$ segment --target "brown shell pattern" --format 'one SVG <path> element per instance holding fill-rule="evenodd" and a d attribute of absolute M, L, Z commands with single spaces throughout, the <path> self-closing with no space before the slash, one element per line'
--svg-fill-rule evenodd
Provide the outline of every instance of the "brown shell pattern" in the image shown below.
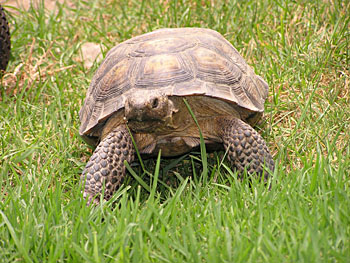
<path fill-rule="evenodd" d="M 169 96 L 183 96 L 200 94 L 222 99 L 252 111 L 262 112 L 264 108 L 264 102 L 268 94 L 268 85 L 261 77 L 257 76 L 233 46 L 219 33 L 210 29 L 192 28 L 181 28 L 177 29 L 162 29 L 132 38 L 112 48 L 96 72 L 89 87 L 84 104 L 79 114 L 81 122 L 80 135 L 87 134 L 101 122 L 123 107 L 128 96 L 132 96 L 136 89 L 141 89 L 148 93 L 156 91 Z"/>

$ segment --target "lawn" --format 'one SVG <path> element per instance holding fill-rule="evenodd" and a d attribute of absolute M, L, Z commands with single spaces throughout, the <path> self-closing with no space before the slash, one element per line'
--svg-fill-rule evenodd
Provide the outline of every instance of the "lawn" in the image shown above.
<path fill-rule="evenodd" d="M 168 1 L 109 0 L 105 1 L 71 1 L 58 3 L 48 10 L 42 2 L 25 11 L 3 4 L 8 13 L 12 39 L 12 57 L 1 82 L 0 117 L 0 262 L 349 262 L 350 256 L 350 1 L 284 1 L 280 0 L 238 1 Z M 237 180 L 237 174 L 229 168 L 223 152 L 216 152 L 205 155 L 195 152 L 173 159 L 157 158 L 134 162 L 131 166 L 133 171 L 111 201 L 96 207 L 88 207 L 81 194 L 80 175 L 92 151 L 79 136 L 79 112 L 87 89 L 99 62 L 87 68 L 82 57 L 84 44 L 92 43 L 99 45 L 103 55 L 116 44 L 137 35 L 164 27 L 207 27 L 218 31 L 235 46 L 256 72 L 268 81 L 270 89 L 264 117 L 256 129 L 267 141 L 275 160 L 276 166 L 270 190 L 257 180 Z"/>

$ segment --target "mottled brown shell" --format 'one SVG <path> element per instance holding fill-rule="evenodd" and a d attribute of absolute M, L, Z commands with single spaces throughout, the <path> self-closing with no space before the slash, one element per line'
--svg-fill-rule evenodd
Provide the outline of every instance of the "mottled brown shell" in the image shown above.
<path fill-rule="evenodd" d="M 176 29 L 162 29 L 135 37 L 120 44 L 110 50 L 95 74 L 88 90 L 84 104 L 80 112 L 81 126 L 79 131 L 81 135 L 88 135 L 95 129 L 99 129 L 105 120 L 120 109 L 124 108 L 126 99 L 138 90 L 144 90 L 144 92 L 160 92 L 165 95 L 172 96 L 204 95 L 221 99 L 231 103 L 243 111 L 258 112 L 263 112 L 265 100 L 268 94 L 268 85 L 261 77 L 257 76 L 233 46 L 217 32 L 212 30 L 199 28 L 180 28 Z"/>

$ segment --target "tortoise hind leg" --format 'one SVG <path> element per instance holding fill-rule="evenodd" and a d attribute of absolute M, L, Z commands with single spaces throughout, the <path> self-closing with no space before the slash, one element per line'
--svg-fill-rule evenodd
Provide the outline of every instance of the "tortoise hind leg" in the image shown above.
<path fill-rule="evenodd" d="M 132 162 L 134 158 L 134 151 L 130 134 L 124 125 L 116 128 L 105 137 L 98 145 L 82 173 L 81 180 L 85 183 L 84 194 L 84 198 L 88 198 L 88 205 L 92 202 L 99 203 L 99 197 L 102 193 L 104 187 L 104 199 L 106 200 L 110 199 L 113 194 L 122 183 L 125 176 L 125 168 L 124 161 Z"/>
<path fill-rule="evenodd" d="M 268 178 L 270 172 L 273 172 L 274 168 L 274 161 L 264 140 L 250 125 L 237 118 L 227 119 L 219 119 L 219 124 L 221 128 L 221 135 L 225 149 L 228 153 L 228 157 L 231 162 L 238 171 L 241 177 L 246 169 L 248 174 L 253 174 L 255 173 L 260 176 L 264 175 L 264 181 Z"/>

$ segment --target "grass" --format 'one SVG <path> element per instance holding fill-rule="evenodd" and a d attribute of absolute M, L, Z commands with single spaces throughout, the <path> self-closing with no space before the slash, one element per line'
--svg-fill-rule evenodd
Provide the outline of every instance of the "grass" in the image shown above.
<path fill-rule="evenodd" d="M 198 1 L 83 1 L 56 5 L 55 10 L 46 10 L 43 3 L 25 12 L 20 10 L 15 14 L 8 14 L 12 37 L 12 57 L 1 85 L 0 118 L 0 200 L 0 261 L 7 262 L 348 262 L 350 257 L 350 86 L 350 30 L 350 1 Z M 111 202 L 95 208 L 87 207 L 80 193 L 79 176 L 92 152 L 78 136 L 78 112 L 97 63 L 90 69 L 85 69 L 80 58 L 80 47 L 85 42 L 96 42 L 107 50 L 116 44 L 133 36 L 159 28 L 185 26 L 209 27 L 223 34 L 271 86 L 264 119 L 257 128 L 267 141 L 276 161 L 276 169 L 273 179 L 274 186 L 270 191 L 257 181 L 238 181 L 223 159 L 224 153 L 211 153 L 204 157 L 199 153 L 193 153 L 174 159 L 158 158 L 134 163 L 131 167 L 137 177 L 129 176 L 124 185 L 114 197 L 115 209 Z M 5 4 L 7 11 L 14 10 Z"/>

